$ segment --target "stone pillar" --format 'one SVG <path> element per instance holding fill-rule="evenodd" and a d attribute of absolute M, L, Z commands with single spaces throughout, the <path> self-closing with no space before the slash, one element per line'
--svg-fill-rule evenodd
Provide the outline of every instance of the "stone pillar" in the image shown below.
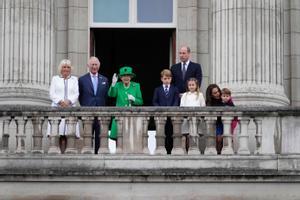
<path fill-rule="evenodd" d="M 32 117 L 33 131 L 33 146 L 32 153 L 44 153 L 42 146 L 42 141 L 43 137 L 42 130 L 44 119 L 43 117 L 34 117 L 33 119 Z"/>
<path fill-rule="evenodd" d="M 82 117 L 83 129 L 83 147 L 81 151 L 82 154 L 92 154 L 94 151 L 92 147 L 93 146 L 92 139 L 92 129 L 94 118 L 92 117 Z"/>
<path fill-rule="evenodd" d="M 205 119 L 207 131 L 207 136 L 206 147 L 204 153 L 204 154 L 209 155 L 217 155 L 216 146 L 216 132 L 215 128 L 216 124 L 216 117 L 206 117 Z"/>
<path fill-rule="evenodd" d="M 50 122 L 51 131 L 50 131 L 51 133 L 49 137 L 50 137 L 50 144 L 48 152 L 48 154 L 60 154 L 61 152 L 58 146 L 59 134 L 59 124 L 61 120 L 61 118 L 59 117 L 49 117 L 48 120 L 49 124 Z"/>
<path fill-rule="evenodd" d="M 3 131 L 1 140 L 0 153 L 3 154 L 8 153 L 9 151 L 9 124 L 11 120 L 11 118 L 9 117 L 4 117 L 3 119 L 2 117 L 3 123 Z"/>
<path fill-rule="evenodd" d="M 0 30 L 0 104 L 13 104 L 50 105 L 48 90 L 52 75 L 54 49 L 53 45 L 54 27 L 54 0 L 47 0 L 31 1 L 25 0 L 2 0 L 0 3 L 0 22 L 1 20 Z"/>
<path fill-rule="evenodd" d="M 148 129 L 149 121 L 150 117 L 143 117 L 142 122 L 143 123 L 142 128 L 143 126 L 142 131 L 142 136 L 143 134 L 142 138 L 143 136 L 142 143 L 143 153 L 146 154 L 150 154 L 148 146 Z"/>
<path fill-rule="evenodd" d="M 16 117 L 15 119 L 17 126 L 17 133 L 16 138 L 17 144 L 16 153 L 20 154 L 24 154 L 25 152 L 25 136 L 26 138 L 25 131 L 26 130 L 25 128 L 27 120 L 27 118 L 25 117 Z"/>
<path fill-rule="evenodd" d="M 250 154 L 249 147 L 249 137 L 248 128 L 250 120 L 249 117 L 241 117 L 240 120 L 241 132 L 239 136 L 239 143 L 238 154 Z"/>
<path fill-rule="evenodd" d="M 118 124 L 118 135 L 117 148 L 119 145 L 119 141 L 123 143 L 122 149 L 123 149 L 122 153 L 129 154 L 142 154 L 143 152 L 143 118 L 145 117 L 139 116 L 128 116 L 123 118 L 122 126 L 119 126 L 119 119 Z M 119 131 L 121 131 L 121 134 L 119 134 Z"/>
<path fill-rule="evenodd" d="M 197 117 L 189 117 L 189 144 L 188 155 L 198 155 L 200 154 L 199 143 L 198 126 L 199 119 L 198 121 Z"/>
<path fill-rule="evenodd" d="M 108 142 L 108 138 L 109 124 L 111 120 L 111 117 L 99 117 L 99 121 L 101 128 L 101 132 L 99 138 L 100 136 L 100 144 L 99 153 L 102 154 L 107 154 L 109 153 Z"/>
<path fill-rule="evenodd" d="M 234 117 L 222 117 L 223 127 L 223 143 L 222 154 L 226 155 L 230 155 L 234 154 L 233 149 L 232 141 L 231 126 L 231 122 L 233 118 Z"/>
<path fill-rule="evenodd" d="M 262 152 L 261 146 L 262 144 L 262 118 L 257 117 L 253 120 L 256 125 L 256 132 L 255 136 L 256 142 L 256 147 L 255 154 L 261 154 Z"/>
<path fill-rule="evenodd" d="M 181 129 L 183 118 L 184 117 L 171 117 L 173 126 L 173 148 L 171 154 L 174 155 L 184 155 L 185 150 L 183 149 L 182 144 L 182 136 Z"/>
<path fill-rule="evenodd" d="M 65 151 L 66 154 L 77 154 L 78 152 L 75 142 L 76 138 L 76 124 L 78 120 L 77 117 L 68 117 L 66 120 L 67 128 L 67 132 L 68 132 L 66 136 L 67 138 L 67 147 Z"/>
<path fill-rule="evenodd" d="M 115 117 L 116 123 L 117 121 L 117 125 L 118 129 L 117 127 L 118 132 L 117 141 L 116 145 L 117 145 L 116 149 L 116 153 L 120 154 L 123 153 L 123 140 L 124 126 L 123 128 L 124 121 L 124 117 Z"/>
<path fill-rule="evenodd" d="M 277 106 L 288 105 L 289 101 L 285 94 L 283 84 L 283 15 L 282 0 L 240 0 L 230 0 L 224 1 L 216 0 L 212 0 L 212 59 L 212 82 L 219 84 L 222 87 L 227 87 L 232 90 L 236 104 L 267 105 L 272 105 Z"/>
<path fill-rule="evenodd" d="M 156 147 L 155 154 L 160 155 L 166 155 L 167 153 L 165 147 L 165 126 L 167 118 L 168 117 L 154 117 L 155 121 L 156 129 Z"/>

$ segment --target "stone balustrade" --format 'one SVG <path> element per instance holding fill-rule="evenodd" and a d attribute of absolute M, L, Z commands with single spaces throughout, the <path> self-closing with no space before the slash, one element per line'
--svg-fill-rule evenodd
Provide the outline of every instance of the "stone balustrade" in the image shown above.
<path fill-rule="evenodd" d="M 218 116 L 222 117 L 224 130 L 222 155 L 281 154 L 295 154 L 300 153 L 300 108 L 292 107 L 215 107 L 193 108 L 169 107 L 132 107 L 128 108 L 106 107 L 79 107 L 63 109 L 46 107 L 24 106 L 7 106 L 0 107 L 0 154 L 60 154 L 58 143 L 58 134 L 59 124 L 63 118 L 68 126 L 68 140 L 66 154 L 93 154 L 91 129 L 94 119 L 99 120 L 101 127 L 101 142 L 99 154 L 110 154 L 108 140 L 111 118 L 115 116 L 118 126 L 117 154 L 166 155 L 164 129 L 167 117 L 171 118 L 173 126 L 173 146 L 172 155 L 184 155 L 185 151 L 181 142 L 181 126 L 184 118 L 187 117 L 190 127 L 190 140 L 189 155 L 216 155 L 215 143 L 215 123 Z M 150 123 L 155 124 L 155 151 L 149 151 L 148 127 Z M 234 117 L 238 117 L 238 125 L 233 135 L 231 132 L 231 122 Z M 81 139 L 76 139 L 75 132 L 77 122 L 80 126 Z M 51 124 L 50 134 L 47 138 L 46 133 L 48 124 Z"/>

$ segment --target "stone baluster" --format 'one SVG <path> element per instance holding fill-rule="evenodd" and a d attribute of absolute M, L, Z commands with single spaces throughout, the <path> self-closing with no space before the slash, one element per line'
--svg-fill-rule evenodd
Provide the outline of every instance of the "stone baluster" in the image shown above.
<path fill-rule="evenodd" d="M 67 138 L 67 147 L 65 151 L 66 154 L 74 154 L 78 153 L 78 149 L 76 147 L 75 143 L 76 135 L 76 131 L 77 117 L 68 117 L 66 120 L 67 127 L 67 131 L 68 131 L 66 136 Z"/>
<path fill-rule="evenodd" d="M 173 147 L 172 154 L 175 155 L 184 155 L 185 153 L 185 151 L 182 146 L 182 139 L 181 128 L 183 120 L 183 117 L 171 117 L 173 126 Z"/>
<path fill-rule="evenodd" d="M 99 117 L 99 122 L 101 127 L 100 140 L 100 144 L 99 153 L 102 154 L 107 154 L 109 153 L 108 140 L 109 124 L 111 120 L 111 117 Z"/>
<path fill-rule="evenodd" d="M 198 155 L 200 154 L 199 143 L 198 126 L 198 121 L 197 117 L 190 117 L 189 120 L 189 134 L 190 132 L 189 139 L 189 147 L 188 154 L 191 155 Z"/>
<path fill-rule="evenodd" d="M 239 143 L 238 154 L 247 155 L 251 154 L 250 153 L 249 148 L 249 140 L 248 127 L 250 120 L 250 118 L 248 117 L 241 117 L 240 120 L 241 132 L 239 136 Z"/>
<path fill-rule="evenodd" d="M 148 146 L 148 126 L 150 117 L 143 117 L 142 122 L 143 120 L 143 134 L 142 132 L 143 136 L 142 142 L 143 152 L 145 154 L 150 154 Z"/>
<path fill-rule="evenodd" d="M 165 147 L 165 126 L 167 118 L 168 117 L 154 117 L 156 128 L 156 147 L 155 154 L 160 155 L 166 155 L 167 153 Z"/>
<path fill-rule="evenodd" d="M 43 117 L 34 117 L 33 119 L 32 117 L 33 131 L 33 148 L 31 152 L 34 153 L 44 153 L 44 151 L 42 147 L 42 141 L 43 137 L 42 130 L 44 119 Z"/>
<path fill-rule="evenodd" d="M 15 120 L 16 120 L 17 128 L 17 133 L 16 137 L 17 145 L 16 153 L 20 154 L 24 154 L 25 152 L 25 136 L 26 138 L 25 132 L 26 128 L 25 128 L 27 120 L 27 117 L 16 117 Z"/>
<path fill-rule="evenodd" d="M 207 136 L 206 147 L 204 153 L 204 154 L 209 155 L 217 155 L 216 146 L 216 129 L 215 131 L 216 123 L 216 117 L 205 117 L 205 121 L 207 130 Z"/>
<path fill-rule="evenodd" d="M 115 117 L 116 122 L 117 124 L 117 128 L 118 132 L 117 141 L 116 145 L 117 145 L 116 153 L 121 154 L 119 153 L 123 153 L 123 134 L 124 128 L 123 126 L 124 122 L 124 118 L 122 117 Z"/>
<path fill-rule="evenodd" d="M 81 151 L 82 154 L 93 154 L 94 151 L 92 147 L 93 147 L 92 138 L 92 128 L 94 120 L 94 118 L 92 117 L 83 117 L 81 118 L 83 125 L 83 147 Z"/>
<path fill-rule="evenodd" d="M 226 155 L 230 155 L 234 154 L 233 150 L 232 139 L 231 128 L 231 124 L 233 117 L 222 117 L 223 127 L 223 143 L 222 154 Z"/>
<path fill-rule="evenodd" d="M 3 130 L 2 139 L 0 153 L 3 153 L 4 154 L 9 152 L 9 124 L 11 120 L 11 118 L 9 117 L 5 117 L 7 118 L 3 118 Z"/>
<path fill-rule="evenodd" d="M 256 133 L 255 137 L 256 141 L 256 147 L 255 154 L 261 154 L 262 152 L 261 143 L 262 145 L 262 120 L 261 118 L 257 118 L 257 116 L 254 120 L 254 122 L 256 125 Z"/>
<path fill-rule="evenodd" d="M 49 137 L 50 137 L 50 144 L 48 152 L 48 154 L 60 154 L 61 152 L 58 146 L 59 134 L 59 124 L 61 120 L 61 118 L 59 117 L 49 117 L 48 120 L 51 126 L 51 133 Z"/>
<path fill-rule="evenodd" d="M 3 132 L 4 120 L 6 120 L 2 117 L 0 117 L 0 151 L 2 148 L 2 144 Z"/>

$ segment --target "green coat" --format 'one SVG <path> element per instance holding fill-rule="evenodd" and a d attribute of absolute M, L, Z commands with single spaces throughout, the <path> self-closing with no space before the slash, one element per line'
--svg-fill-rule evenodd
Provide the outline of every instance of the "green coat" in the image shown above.
<path fill-rule="evenodd" d="M 121 82 L 117 82 L 115 86 L 113 88 L 112 86 L 109 88 L 108 95 L 110 97 L 116 98 L 116 106 L 121 107 L 133 106 L 142 105 L 143 103 L 142 95 L 141 93 L 140 84 L 135 82 L 132 82 L 131 80 L 130 85 L 128 88 L 124 87 L 123 83 Z M 117 139 L 117 124 L 115 120 L 116 119 L 113 119 L 111 129 L 110 138 L 113 139 Z M 128 99 L 128 94 L 130 94 L 135 97 L 135 101 L 134 102 L 130 102 Z"/>

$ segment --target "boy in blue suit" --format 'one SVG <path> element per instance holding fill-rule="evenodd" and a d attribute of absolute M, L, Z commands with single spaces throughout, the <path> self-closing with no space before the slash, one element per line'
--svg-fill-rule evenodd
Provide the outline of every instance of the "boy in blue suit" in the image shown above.
<path fill-rule="evenodd" d="M 154 92 L 153 98 L 153 102 L 152 100 L 154 106 L 179 106 L 179 93 L 177 88 L 172 85 L 171 84 L 172 78 L 172 74 L 170 70 L 166 69 L 164 69 L 161 73 L 161 77 L 162 85 L 156 88 Z M 173 137 L 172 139 L 173 132 L 173 128 L 172 123 L 170 118 L 168 116 L 165 127 L 165 132 L 166 136 L 165 145 L 167 152 L 167 154 L 171 154 L 171 152 L 173 145 Z"/>

